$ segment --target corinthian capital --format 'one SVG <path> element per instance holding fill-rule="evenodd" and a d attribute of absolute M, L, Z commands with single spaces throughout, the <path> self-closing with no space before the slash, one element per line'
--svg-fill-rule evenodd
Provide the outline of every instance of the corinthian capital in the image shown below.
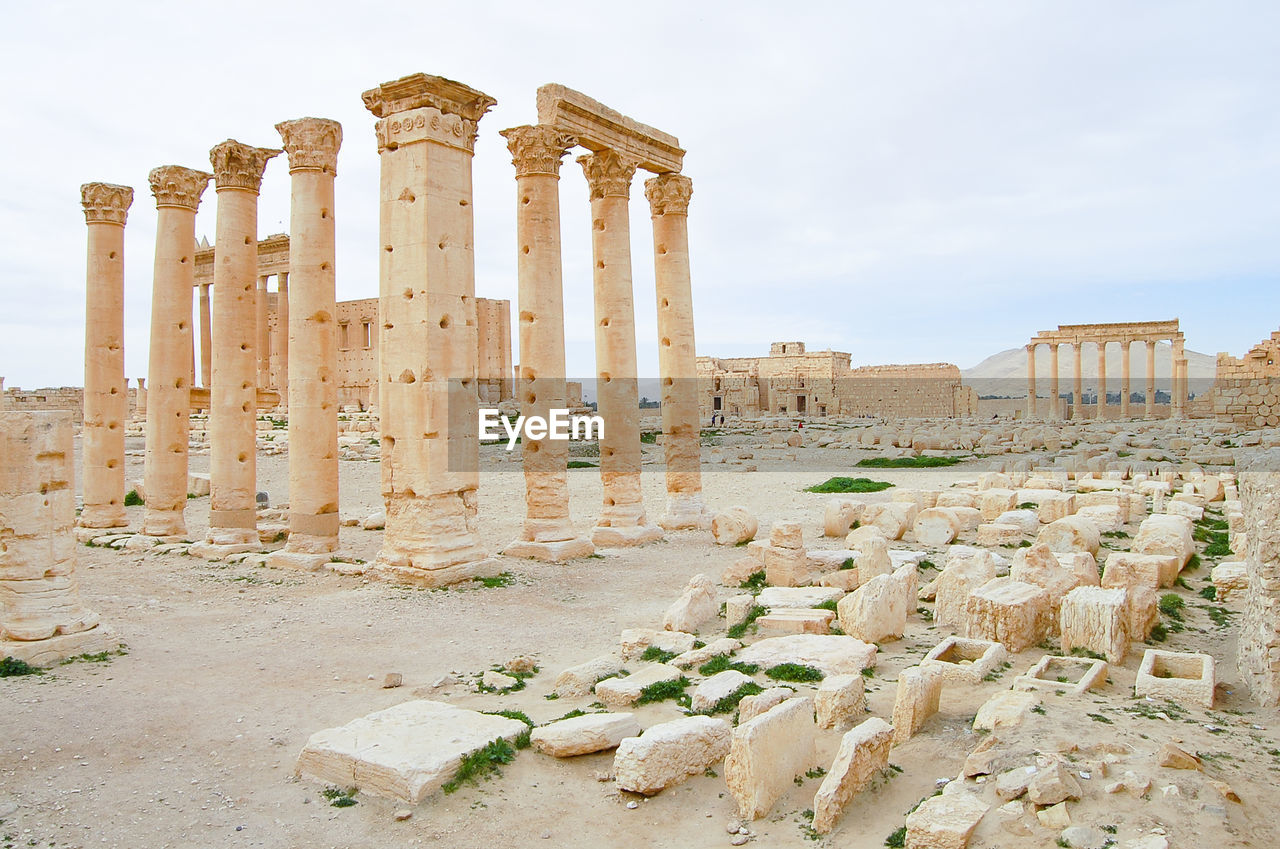
<path fill-rule="evenodd" d="M 149 174 L 148 178 L 151 190 L 156 199 L 157 207 L 175 206 L 186 208 L 195 211 L 198 207 L 202 194 L 213 174 L 182 166 L 168 165 L 155 168 Z"/>
<path fill-rule="evenodd" d="M 232 188 L 248 190 L 257 193 L 260 187 L 262 176 L 268 161 L 283 151 L 279 149 L 258 148 L 229 139 L 212 148 L 210 152 L 210 160 L 214 169 L 215 184 L 217 189 Z"/>
<path fill-rule="evenodd" d="M 317 170 L 336 175 L 336 160 L 342 141 L 342 127 L 337 121 L 307 117 L 278 123 L 274 127 L 281 134 L 283 147 L 288 157 L 290 173 L 301 170 Z"/>
<path fill-rule="evenodd" d="M 632 179 L 638 166 L 638 161 L 612 150 L 606 149 L 594 153 L 577 157 L 576 161 L 581 165 L 589 185 L 589 198 L 593 200 L 603 197 L 617 197 L 628 198 Z"/>
<path fill-rule="evenodd" d="M 87 223 L 103 222 L 124 225 L 133 199 L 133 189 L 130 187 L 98 182 L 83 184 L 81 188 L 82 203 Z"/>
<path fill-rule="evenodd" d="M 645 195 L 651 206 L 651 215 L 655 217 L 668 214 L 687 215 L 692 192 L 691 178 L 675 173 L 668 173 L 649 179 L 645 183 Z"/>
<path fill-rule="evenodd" d="M 549 125 L 540 124 L 515 127 L 499 132 L 507 141 L 508 148 L 512 155 L 517 177 L 537 174 L 558 176 L 561 160 L 570 148 L 576 144 L 576 138 L 570 134 Z"/>

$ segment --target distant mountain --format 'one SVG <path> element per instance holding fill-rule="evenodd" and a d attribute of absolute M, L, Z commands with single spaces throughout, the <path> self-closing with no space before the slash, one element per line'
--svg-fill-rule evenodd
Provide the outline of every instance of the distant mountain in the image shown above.
<path fill-rule="evenodd" d="M 961 372 L 964 383 L 974 388 L 981 395 L 1021 397 L 1026 395 L 1027 355 L 1024 348 L 1015 348 L 1002 351 Z M 1216 356 L 1185 350 L 1192 394 L 1204 391 L 1213 381 L 1216 371 Z M 1143 393 L 1146 377 L 1146 345 L 1134 344 L 1131 349 L 1130 372 L 1131 392 Z M 1169 391 L 1172 349 L 1169 343 L 1161 342 L 1156 344 L 1155 357 L 1156 385 L 1158 390 Z M 1108 345 L 1107 362 L 1107 391 L 1112 394 L 1119 392 L 1121 376 L 1121 353 L 1119 345 Z M 1072 391 L 1074 352 L 1068 345 L 1059 348 L 1059 389 L 1063 394 Z M 1088 344 L 1083 351 L 1081 370 L 1086 394 L 1096 387 L 1097 365 L 1096 349 Z M 1050 354 L 1048 346 L 1042 345 L 1037 348 L 1036 373 L 1040 395 L 1047 394 L 1050 374 Z"/>

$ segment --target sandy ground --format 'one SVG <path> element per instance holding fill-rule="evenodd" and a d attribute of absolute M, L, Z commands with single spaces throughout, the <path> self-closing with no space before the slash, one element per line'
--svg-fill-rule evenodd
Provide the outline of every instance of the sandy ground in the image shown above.
<path fill-rule="evenodd" d="M 82 596 L 118 634 L 128 652 L 107 662 L 72 662 L 43 675 L 0 679 L 0 847 L 217 847 L 514 846 L 722 847 L 730 844 L 724 825 L 736 815 L 722 777 L 700 776 L 649 799 L 620 793 L 594 776 L 611 769 L 612 753 L 560 761 L 525 750 L 493 780 L 425 800 L 406 822 L 392 816 L 406 805 L 361 794 L 355 807 L 333 808 L 320 796 L 321 786 L 293 778 L 294 759 L 311 733 L 421 695 L 484 710 L 515 708 L 544 723 L 593 700 L 545 700 L 557 671 L 615 648 L 622 628 L 658 626 L 662 612 L 694 573 L 720 574 L 742 551 L 712 545 L 706 532 L 678 532 L 659 543 L 565 565 L 509 560 L 515 582 L 507 587 L 415 590 L 330 574 L 299 574 L 252 566 L 79 546 Z M 1280 760 L 1276 710 L 1258 711 L 1236 689 L 1234 625 L 1218 629 L 1189 591 L 1186 627 L 1166 647 L 1209 650 L 1218 658 L 1219 704 L 1213 713 L 1188 706 L 1185 715 L 1163 718 L 1129 713 L 1140 644 L 1102 692 L 1079 699 L 1046 695 L 1043 714 L 1033 714 L 1018 732 L 1028 752 L 1118 739 L 1134 747 L 1131 767 L 1183 788 L 1175 798 L 1153 789 L 1151 801 L 1103 795 L 1100 779 L 1090 782 L 1076 822 L 1114 827 L 1119 843 L 1164 827 L 1172 846 L 1275 846 Z M 1018 656 L 1003 679 L 944 693 L 941 714 L 889 758 L 902 769 L 854 799 L 824 846 L 879 847 L 940 778 L 954 777 L 979 739 L 969 725 L 979 706 L 1045 653 L 1033 649 Z M 850 474 L 862 452 L 805 448 L 794 462 L 757 450 L 758 472 L 709 465 L 703 478 L 708 504 L 744 504 L 759 517 L 763 534 L 774 519 L 801 519 L 812 547 L 843 547 L 818 538 L 824 496 L 800 491 L 835 474 Z M 485 449 L 480 500 L 484 542 L 494 551 L 514 538 L 524 507 L 519 464 L 497 449 Z M 897 674 L 948 634 L 914 615 L 905 638 L 885 646 L 867 692 L 872 714 L 889 718 Z M 769 817 L 752 825 L 755 845 L 812 847 L 802 819 L 820 780 L 808 779 L 777 803 Z M 503 696 L 476 693 L 464 684 L 432 688 L 447 673 L 466 678 L 523 653 L 535 655 L 542 670 L 522 692 Z M 1244 804 L 1226 803 L 1195 774 L 1173 774 L 1150 765 L 1152 751 L 1169 738 L 1207 757 L 1206 773 L 1230 782 Z M 342 462 L 343 515 L 360 517 L 379 507 L 377 463 Z M 869 476 L 913 487 L 937 487 L 995 466 L 996 457 L 942 470 L 863 470 Z M 569 473 L 573 515 L 586 529 L 601 497 L 598 472 L 589 468 Z M 970 846 L 1052 846 L 1056 834 L 1044 828 L 1021 838 L 999 829 L 989 813 Z M 287 488 L 287 457 L 259 456 L 260 487 L 281 501 Z M 351 557 L 373 560 L 382 534 L 344 527 L 341 542 Z M 647 465 L 643 483 L 651 518 L 662 510 L 664 483 L 660 466 Z M 643 727 L 681 715 L 672 702 L 639 708 Z M 189 501 L 190 537 L 198 540 L 207 522 L 208 498 Z M 823 732 L 817 764 L 829 765 L 839 734 Z M 387 672 L 403 672 L 404 688 L 381 689 Z M 129 478 L 141 477 L 141 456 L 131 456 Z M 208 456 L 193 455 L 192 471 L 207 470 Z M 1193 590 L 1207 578 L 1207 568 L 1190 579 Z"/>

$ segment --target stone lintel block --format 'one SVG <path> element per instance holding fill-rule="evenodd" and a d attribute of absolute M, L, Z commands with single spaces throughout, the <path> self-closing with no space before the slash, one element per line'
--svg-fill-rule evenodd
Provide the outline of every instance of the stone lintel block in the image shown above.
<path fill-rule="evenodd" d="M 637 160 L 642 168 L 657 174 L 681 171 L 684 152 L 676 137 L 630 118 L 573 89 L 557 84 L 547 84 L 538 88 L 536 96 L 538 123 L 554 126 L 573 135 L 579 144 L 594 152 L 611 149 Z"/>

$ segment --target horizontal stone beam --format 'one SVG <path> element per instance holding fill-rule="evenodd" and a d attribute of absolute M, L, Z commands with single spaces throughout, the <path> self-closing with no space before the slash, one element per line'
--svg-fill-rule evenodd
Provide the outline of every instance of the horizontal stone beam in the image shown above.
<path fill-rule="evenodd" d="M 573 135 L 581 146 L 594 152 L 611 149 L 638 160 L 640 168 L 658 174 L 681 171 L 684 152 L 676 137 L 634 120 L 577 91 L 558 84 L 546 84 L 537 90 L 538 123 L 551 125 Z"/>

